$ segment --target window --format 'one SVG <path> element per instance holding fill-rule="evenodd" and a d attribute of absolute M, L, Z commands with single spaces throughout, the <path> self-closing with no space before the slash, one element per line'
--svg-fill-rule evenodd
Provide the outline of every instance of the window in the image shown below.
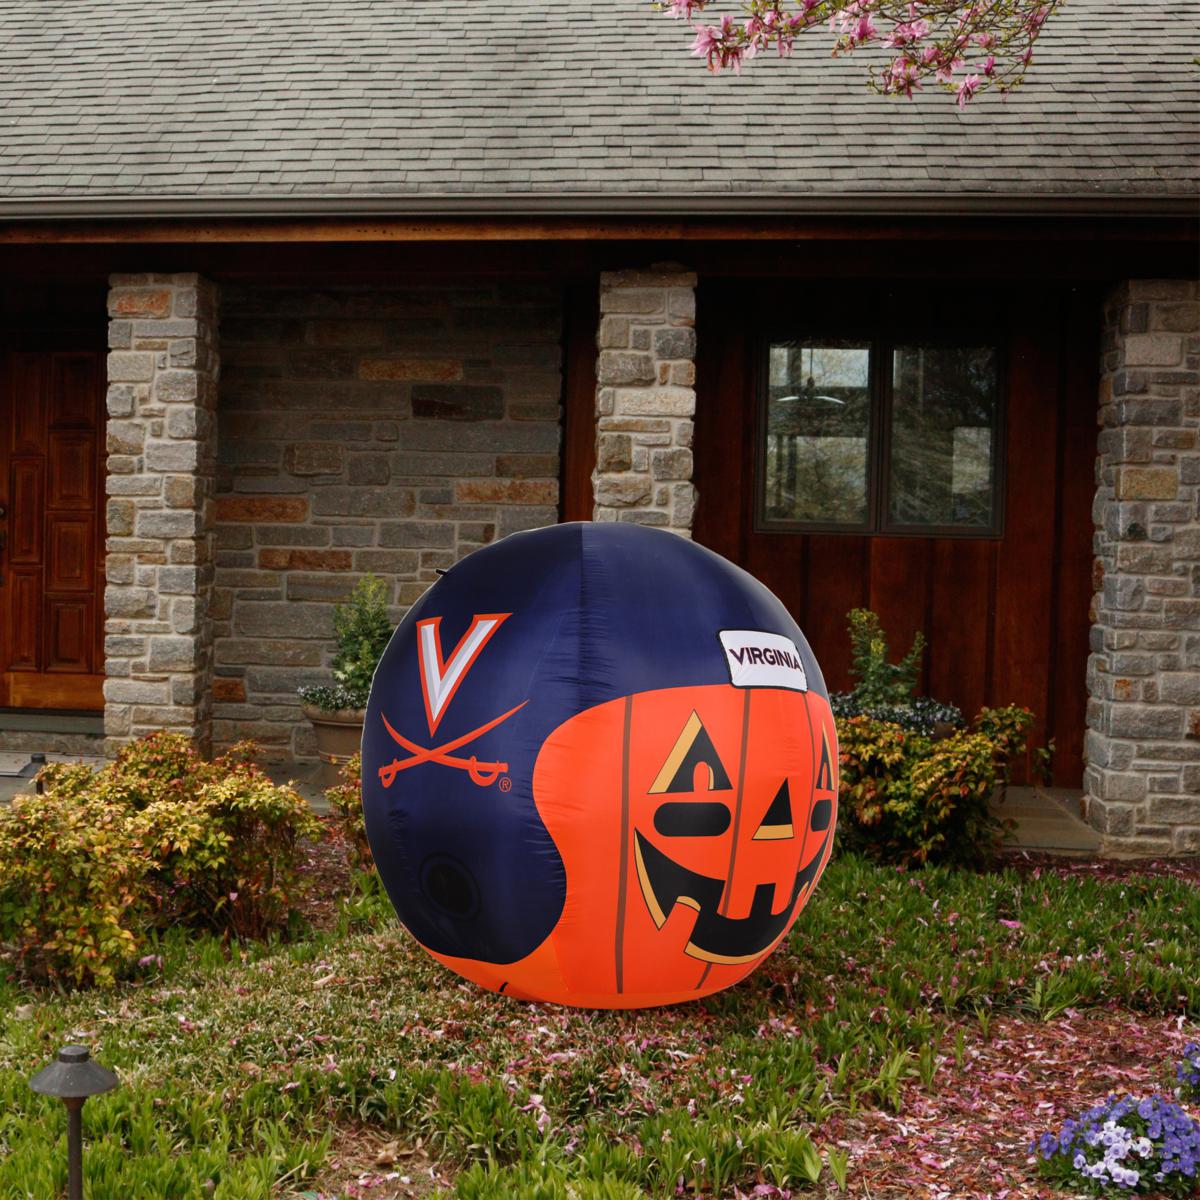
<path fill-rule="evenodd" d="M 1001 514 L 999 353 L 996 345 L 820 338 L 793 341 L 772 341 L 767 348 L 765 399 L 760 441 L 759 524 L 764 529 L 905 533 L 944 536 L 997 536 Z"/>

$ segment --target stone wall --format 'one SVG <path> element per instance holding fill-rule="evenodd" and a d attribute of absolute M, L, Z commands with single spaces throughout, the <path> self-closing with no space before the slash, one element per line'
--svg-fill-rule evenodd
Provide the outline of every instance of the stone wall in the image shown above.
<path fill-rule="evenodd" d="M 437 569 L 508 533 L 558 520 L 562 303 L 558 288 L 502 284 L 465 287 L 436 285 L 397 289 L 287 289 L 228 287 L 223 294 L 223 370 L 220 409 L 217 521 L 215 732 L 218 744 L 253 735 L 275 754 L 307 757 L 315 751 L 295 693 L 302 683 L 329 681 L 333 606 L 365 572 L 373 572 L 392 586 L 396 621 L 435 579 Z"/>
<path fill-rule="evenodd" d="M 166 727 L 186 733 L 207 750 L 211 740 L 212 630 L 209 611 L 213 578 L 213 546 L 209 519 L 214 477 L 218 352 L 217 290 L 208 282 L 192 274 L 112 276 L 108 301 L 110 353 L 108 359 L 106 622 L 105 731 L 111 747 L 142 733 Z"/>
<path fill-rule="evenodd" d="M 690 537 L 695 506 L 692 445 L 695 404 L 695 275 L 673 265 L 659 265 L 645 271 L 605 272 L 601 277 L 597 378 L 597 460 L 593 479 L 596 521 L 628 521 L 662 527 Z"/>
<path fill-rule="evenodd" d="M 1099 420 L 1101 424 L 1095 508 L 1096 591 L 1088 675 L 1089 698 L 1086 785 L 1088 818 L 1105 836 L 1106 850 L 1147 854 L 1200 852 L 1200 444 L 1200 291 L 1194 281 L 1130 281 L 1115 289 L 1106 304 Z"/>

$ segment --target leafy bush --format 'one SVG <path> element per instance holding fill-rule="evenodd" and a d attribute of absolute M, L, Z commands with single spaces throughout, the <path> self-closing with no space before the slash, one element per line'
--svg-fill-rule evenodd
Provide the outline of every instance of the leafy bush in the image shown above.
<path fill-rule="evenodd" d="M 1046 1132 L 1030 1148 L 1038 1154 L 1040 1172 L 1064 1186 L 1098 1195 L 1126 1195 L 1143 1192 L 1175 1197 L 1196 1196 L 1200 1165 L 1200 1126 L 1177 1105 L 1157 1096 L 1140 1099 L 1111 1097 L 1073 1120 L 1066 1121 L 1058 1133 Z"/>
<path fill-rule="evenodd" d="M 868 716 L 876 720 L 898 725 L 908 730 L 928 736 L 942 732 L 944 728 L 954 729 L 962 726 L 964 721 L 962 712 L 956 705 L 926 697 L 917 697 L 903 704 L 865 707 L 853 692 L 832 693 L 830 701 L 833 714 L 839 721 L 858 716 Z"/>
<path fill-rule="evenodd" d="M 925 646 L 924 635 L 918 632 L 909 651 L 899 663 L 893 665 L 888 658 L 889 647 L 878 616 L 869 609 L 852 609 L 847 616 L 852 652 L 851 676 L 857 681 L 853 693 L 864 709 L 907 704 L 917 681 Z"/>
<path fill-rule="evenodd" d="M 852 609 L 847 616 L 852 652 L 851 676 L 857 681 L 853 691 L 833 694 L 830 699 L 834 716 L 840 720 L 861 716 L 898 725 L 908 730 L 928 736 L 963 726 L 963 714 L 955 705 L 912 695 L 919 673 L 925 646 L 924 636 L 918 632 L 909 651 L 898 664 L 889 662 L 889 646 L 877 615 L 868 609 Z"/>
<path fill-rule="evenodd" d="M 1026 738 L 1034 717 L 1027 709 L 1015 707 L 982 710 L 970 730 L 960 730 L 939 741 L 896 724 L 861 715 L 839 723 L 841 812 L 849 819 L 845 826 L 851 840 L 876 859 L 912 864 L 931 862 L 971 864 L 987 859 L 999 846 L 1005 825 L 990 812 L 989 800 L 996 787 L 1004 782 L 1007 763 Z"/>
<path fill-rule="evenodd" d="M 181 734 L 157 733 L 124 747 L 115 760 L 96 771 L 80 765 L 50 765 L 40 774 L 44 795 L 20 795 L 0 815 L 0 941 L 10 947 L 26 971 L 36 977 L 109 985 L 135 956 L 148 931 L 173 925 L 209 928 L 238 937 L 261 937 L 286 925 L 300 889 L 295 852 L 299 838 L 318 836 L 321 826 L 292 788 L 276 786 L 253 762 L 253 747 L 242 743 L 212 762 L 202 758 Z"/>
<path fill-rule="evenodd" d="M 339 823 L 345 839 L 348 858 L 352 869 L 364 872 L 374 871 L 375 867 L 365 828 L 365 822 L 362 804 L 361 777 L 361 756 L 355 753 L 343 766 L 340 773 L 341 782 L 325 791 L 325 796 Z"/>
<path fill-rule="evenodd" d="M 303 685 L 298 691 L 303 701 L 325 712 L 337 712 L 343 710 L 364 709 L 368 697 L 359 692 L 349 690 L 339 685 Z"/>
<path fill-rule="evenodd" d="M 304 701 L 326 711 L 365 708 L 374 672 L 392 634 L 392 626 L 387 609 L 387 586 L 383 580 L 368 574 L 357 583 L 346 602 L 335 606 L 334 621 L 337 648 L 332 667 L 335 685 L 313 685 L 301 687 L 299 693 Z"/>
<path fill-rule="evenodd" d="M 106 986 L 115 982 L 117 969 L 136 955 L 140 931 L 148 924 L 154 899 L 147 877 L 151 863 L 143 848 L 143 822 L 136 811 L 97 796 L 72 796 L 52 791 L 44 795 L 17 796 L 7 810 L 0 810 L 0 938 L 25 972 L 35 978 L 61 977 L 77 984 L 93 981 Z"/>

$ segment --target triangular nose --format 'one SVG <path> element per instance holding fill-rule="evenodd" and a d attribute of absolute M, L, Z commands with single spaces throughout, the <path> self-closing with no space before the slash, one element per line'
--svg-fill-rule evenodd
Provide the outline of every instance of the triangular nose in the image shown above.
<path fill-rule="evenodd" d="M 785 777 L 761 824 L 753 836 L 753 840 L 782 840 L 794 837 L 789 784 Z"/>

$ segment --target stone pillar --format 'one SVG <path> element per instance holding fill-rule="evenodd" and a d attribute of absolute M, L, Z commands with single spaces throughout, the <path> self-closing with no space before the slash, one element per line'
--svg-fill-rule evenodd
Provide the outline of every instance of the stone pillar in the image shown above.
<path fill-rule="evenodd" d="M 1099 417 L 1100 427 L 1095 506 L 1095 594 L 1088 675 L 1086 802 L 1089 820 L 1105 837 L 1106 850 L 1142 854 L 1193 853 L 1200 851 L 1200 445 L 1200 289 L 1190 281 L 1127 281 L 1114 290 L 1106 301 Z"/>
<path fill-rule="evenodd" d="M 695 506 L 692 447 L 695 406 L 695 275 L 671 263 L 644 270 L 603 273 L 601 277 L 597 407 L 597 461 L 593 479 L 596 521 L 626 521 L 661 527 L 690 537 Z"/>
<path fill-rule="evenodd" d="M 146 732 L 166 728 L 189 734 L 206 753 L 211 747 L 212 632 L 209 610 L 214 571 L 210 512 L 215 472 L 218 343 L 217 288 L 194 274 L 171 275 L 115 275 L 110 279 L 108 385 L 107 540 L 105 727 L 110 749 Z"/>

